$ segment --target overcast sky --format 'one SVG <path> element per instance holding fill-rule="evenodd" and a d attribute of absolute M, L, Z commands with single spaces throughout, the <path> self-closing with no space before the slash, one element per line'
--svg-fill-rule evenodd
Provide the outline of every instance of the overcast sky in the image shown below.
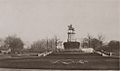
<path fill-rule="evenodd" d="M 120 40 L 120 21 L 119 16 L 120 9 L 119 11 L 120 5 L 119 7 L 120 1 L 118 0 L 0 0 L 0 37 L 2 38 L 7 36 L 8 35 L 13 35 L 15 34 L 20 37 L 25 41 L 33 41 L 44 38 L 50 38 L 54 36 L 54 35 L 58 36 L 61 40 L 67 39 L 67 27 L 69 24 L 73 24 L 73 27 L 75 27 L 76 33 L 76 38 L 82 38 L 86 36 L 87 36 L 88 33 L 92 35 L 96 36 L 99 34 L 101 34 L 105 36 L 105 40 Z"/>

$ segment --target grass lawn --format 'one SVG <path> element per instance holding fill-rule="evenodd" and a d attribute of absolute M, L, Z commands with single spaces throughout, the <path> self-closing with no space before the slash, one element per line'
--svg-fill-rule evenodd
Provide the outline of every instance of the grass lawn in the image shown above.
<path fill-rule="evenodd" d="M 119 68 L 119 58 L 109 57 L 105 57 L 92 54 L 69 54 L 71 55 L 67 54 L 63 54 L 65 55 L 59 54 L 60 55 L 56 54 L 53 54 L 49 55 L 45 57 L 36 57 L 38 56 L 34 57 L 16 57 L 8 58 L 0 59 L 0 67 L 3 68 L 15 68 L 30 69 L 60 69 L 65 70 L 63 69 L 68 70 L 90 70 L 88 69 L 93 70 L 118 70 Z"/>

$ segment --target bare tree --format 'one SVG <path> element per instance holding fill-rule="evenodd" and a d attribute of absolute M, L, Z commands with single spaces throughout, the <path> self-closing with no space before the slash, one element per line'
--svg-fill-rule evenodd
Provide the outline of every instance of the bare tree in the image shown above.
<path fill-rule="evenodd" d="M 103 42 L 105 40 L 105 36 L 104 36 L 101 34 L 100 34 L 96 37 L 98 37 L 98 40 Z"/>
<path fill-rule="evenodd" d="M 57 49 L 56 44 L 57 46 L 57 42 L 58 40 L 56 36 L 54 38 L 48 39 L 49 38 L 45 39 L 39 40 L 35 42 L 31 45 L 31 50 L 34 51 L 44 52 L 47 51 L 53 51 Z"/>
<path fill-rule="evenodd" d="M 93 37 L 89 34 L 87 35 L 88 41 L 88 46 L 90 49 L 91 45 L 91 41 Z"/>
<path fill-rule="evenodd" d="M 82 45 L 81 43 L 82 47 L 85 47 L 90 48 L 91 46 L 91 41 L 93 38 L 94 37 L 89 34 L 87 34 L 87 35 L 84 39 L 83 37 Z"/>
<path fill-rule="evenodd" d="M 102 47 L 104 39 L 104 36 L 102 35 L 98 35 L 97 38 L 92 36 L 89 34 L 88 34 L 86 38 L 83 39 L 82 46 L 83 47 L 93 48 L 93 49 L 97 50 Z"/>

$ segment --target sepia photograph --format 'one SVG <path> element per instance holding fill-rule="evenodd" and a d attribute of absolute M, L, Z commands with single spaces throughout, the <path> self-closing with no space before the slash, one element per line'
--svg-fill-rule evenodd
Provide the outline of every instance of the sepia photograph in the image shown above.
<path fill-rule="evenodd" d="M 119 71 L 120 69 L 120 34 L 120 0 L 0 0 L 0 71 L 94 71 Z"/>

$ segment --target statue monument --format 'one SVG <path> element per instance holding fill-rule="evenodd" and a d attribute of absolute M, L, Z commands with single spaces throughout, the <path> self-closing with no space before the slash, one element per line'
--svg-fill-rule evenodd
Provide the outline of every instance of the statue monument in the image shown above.
<path fill-rule="evenodd" d="M 63 43 L 65 51 L 66 50 L 70 50 L 79 49 L 80 43 L 76 41 L 75 36 L 75 30 L 72 25 L 69 25 L 68 28 L 68 34 L 67 32 L 68 36 L 67 42 L 65 42 Z"/>

